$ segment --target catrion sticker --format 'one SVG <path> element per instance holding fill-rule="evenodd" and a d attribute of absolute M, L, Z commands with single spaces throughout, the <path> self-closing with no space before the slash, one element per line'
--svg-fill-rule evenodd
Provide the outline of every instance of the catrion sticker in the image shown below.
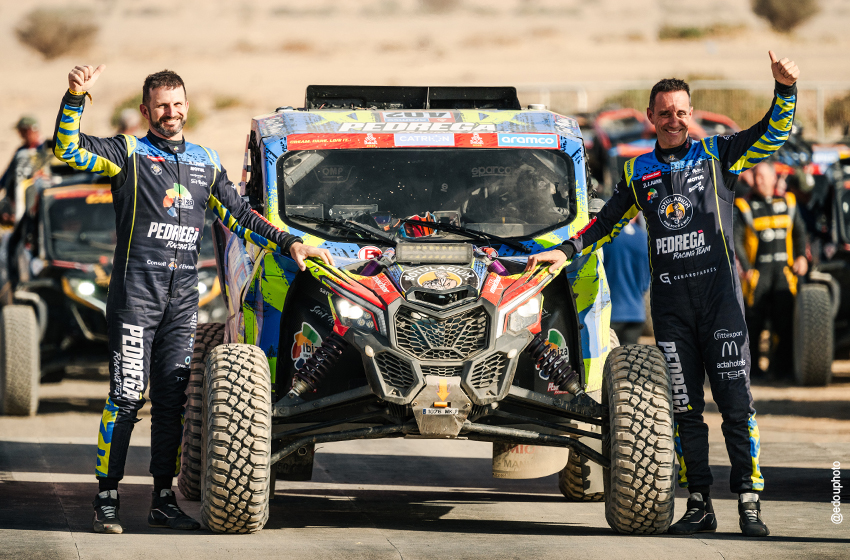
<path fill-rule="evenodd" d="M 294 341 L 291 350 L 291 357 L 294 362 L 296 369 L 300 369 L 312 355 L 317 348 L 321 345 L 322 339 L 314 327 L 303 321 L 301 330 L 294 335 Z"/>
<path fill-rule="evenodd" d="M 690 222 L 693 216 L 693 208 L 692 204 L 688 198 L 682 195 L 674 194 L 663 199 L 659 205 L 658 215 L 661 222 L 667 229 L 676 230 L 683 228 Z"/>

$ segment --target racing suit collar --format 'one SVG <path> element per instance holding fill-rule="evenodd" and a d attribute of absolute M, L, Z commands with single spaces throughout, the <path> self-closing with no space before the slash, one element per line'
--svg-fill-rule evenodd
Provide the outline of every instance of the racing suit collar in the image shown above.
<path fill-rule="evenodd" d="M 178 141 L 167 140 L 155 135 L 149 131 L 146 136 L 147 140 L 154 146 L 162 151 L 169 153 L 181 153 L 185 152 L 186 148 L 185 138 Z"/>
<path fill-rule="evenodd" d="M 656 156 L 659 161 L 663 163 L 668 163 L 681 160 L 685 157 L 690 149 L 692 140 L 689 137 L 684 143 L 676 147 L 668 149 L 662 149 L 656 141 L 655 150 Z"/>

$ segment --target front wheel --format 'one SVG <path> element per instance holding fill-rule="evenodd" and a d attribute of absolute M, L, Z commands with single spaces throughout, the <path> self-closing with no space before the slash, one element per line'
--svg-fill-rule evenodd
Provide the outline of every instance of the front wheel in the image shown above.
<path fill-rule="evenodd" d="M 831 381 L 832 373 L 834 322 L 832 311 L 832 299 L 828 288 L 821 284 L 807 284 L 799 286 L 795 301 L 793 333 L 794 373 L 796 384 L 806 386 L 825 386 Z"/>
<path fill-rule="evenodd" d="M 185 407 L 183 433 L 181 447 L 181 463 L 177 481 L 178 487 L 185 498 L 194 501 L 200 500 L 201 494 L 203 402 L 203 383 L 207 355 L 223 342 L 224 325 L 220 323 L 202 323 L 197 326 L 188 384 L 186 389 L 187 401 Z"/>
<path fill-rule="evenodd" d="M 272 414 L 272 400 L 269 368 L 266 356 L 258 347 L 246 344 L 224 344 L 213 349 L 206 361 L 206 374 L 204 379 L 203 428 L 202 518 L 207 527 L 217 533 L 253 533 L 263 528 L 268 519 L 269 509 Z"/>
<path fill-rule="evenodd" d="M 607 523 L 617 532 L 632 534 L 656 534 L 666 532 L 672 520 L 674 511 L 674 449 L 671 384 L 664 357 L 656 347 L 641 345 L 627 345 L 612 350 L 606 361 L 603 374 L 603 402 L 607 403 L 609 413 L 603 428 L 603 454 L 610 460 L 610 467 L 604 471 L 605 510 Z"/>
<path fill-rule="evenodd" d="M 40 364 L 39 328 L 35 313 L 31 307 L 23 305 L 6 305 L 0 312 L 0 413 L 8 415 L 33 416 L 37 413 L 39 400 Z"/>

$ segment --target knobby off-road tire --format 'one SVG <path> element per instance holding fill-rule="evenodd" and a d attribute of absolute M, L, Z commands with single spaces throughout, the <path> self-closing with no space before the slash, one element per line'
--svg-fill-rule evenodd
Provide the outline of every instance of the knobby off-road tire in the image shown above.
<path fill-rule="evenodd" d="M 181 445 L 181 464 L 177 482 L 179 490 L 186 499 L 196 501 L 201 499 L 202 452 L 203 382 L 207 357 L 210 351 L 223 342 L 224 324 L 218 323 L 202 323 L 197 326 L 189 379 L 186 391 L 187 398 L 184 417 L 183 435 Z"/>
<path fill-rule="evenodd" d="M 266 356 L 258 347 L 245 344 L 224 344 L 213 349 L 208 356 L 204 384 L 203 429 L 202 520 L 213 532 L 240 533 L 252 533 L 262 529 L 269 517 L 270 466 L 272 411 L 270 374 Z"/>
<path fill-rule="evenodd" d="M 641 345 L 627 345 L 613 350 L 606 360 L 603 376 L 603 398 L 609 408 L 609 415 L 603 427 L 603 454 L 610 459 L 610 468 L 605 470 L 604 479 L 606 520 L 614 530 L 621 533 L 640 534 L 665 533 L 672 521 L 674 510 L 674 447 L 671 384 L 664 357 L 656 347 Z"/>
<path fill-rule="evenodd" d="M 603 468 L 596 463 L 571 451 L 569 454 L 568 463 L 558 476 L 559 489 L 566 499 L 570 501 L 600 502 L 604 500 L 604 493 L 600 487 L 603 475 Z M 609 347 L 611 351 L 620 346 L 618 338 L 614 329 L 610 329 Z M 596 444 L 600 441 L 583 437 L 582 442 L 599 451 Z M 598 401 L 600 397 L 599 394 L 590 394 L 591 397 Z M 594 426 L 586 425 L 585 429 L 593 430 Z"/>
<path fill-rule="evenodd" d="M 834 323 L 832 312 L 832 302 L 829 289 L 821 284 L 806 284 L 799 286 L 795 301 L 794 324 L 793 330 L 794 376 L 797 384 L 807 386 L 826 386 L 832 379 L 832 370 Z"/>
<path fill-rule="evenodd" d="M 39 327 L 34 310 L 30 306 L 18 305 L 6 305 L 0 312 L 0 413 L 8 415 L 33 416 L 37 413 L 39 399 L 40 367 Z"/>

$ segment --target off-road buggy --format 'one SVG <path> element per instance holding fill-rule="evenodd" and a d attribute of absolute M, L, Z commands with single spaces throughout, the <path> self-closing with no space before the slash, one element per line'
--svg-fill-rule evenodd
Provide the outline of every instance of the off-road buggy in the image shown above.
<path fill-rule="evenodd" d="M 265 219 L 334 254 L 335 267 L 311 260 L 303 273 L 288 256 L 255 248 L 217 224 L 213 227 L 219 269 L 228 304 L 227 324 L 199 324 L 189 383 L 179 485 L 186 498 L 201 499 L 203 523 L 216 532 L 254 532 L 265 526 L 275 484 L 311 478 L 315 444 L 347 440 L 401 437 L 470 439 L 494 442 L 494 476 L 530 479 L 558 472 L 562 493 L 571 500 L 604 500 L 609 525 L 622 533 L 663 533 L 673 516 L 674 454 L 671 388 L 665 358 L 655 346 L 619 346 L 609 330 L 610 300 L 602 259 L 596 253 L 577 258 L 553 275 L 545 266 L 524 273 L 527 257 L 559 243 L 588 223 L 586 156 L 576 121 L 545 110 L 521 110 L 514 88 L 399 88 L 310 86 L 304 109 L 285 108 L 253 120 L 246 156 L 244 195 Z"/>
<path fill-rule="evenodd" d="M 4 237 L 0 246 L 1 269 L 0 310 L 0 415 L 34 415 L 38 409 L 39 382 L 59 382 L 70 366 L 96 368 L 108 362 L 107 347 L 106 302 L 116 238 L 115 219 L 110 185 L 92 173 L 54 173 L 62 182 L 55 186 L 32 188 L 27 210 L 12 232 Z M 212 242 L 202 243 L 199 265 L 200 317 L 224 317 L 224 309 L 216 274 Z"/>

